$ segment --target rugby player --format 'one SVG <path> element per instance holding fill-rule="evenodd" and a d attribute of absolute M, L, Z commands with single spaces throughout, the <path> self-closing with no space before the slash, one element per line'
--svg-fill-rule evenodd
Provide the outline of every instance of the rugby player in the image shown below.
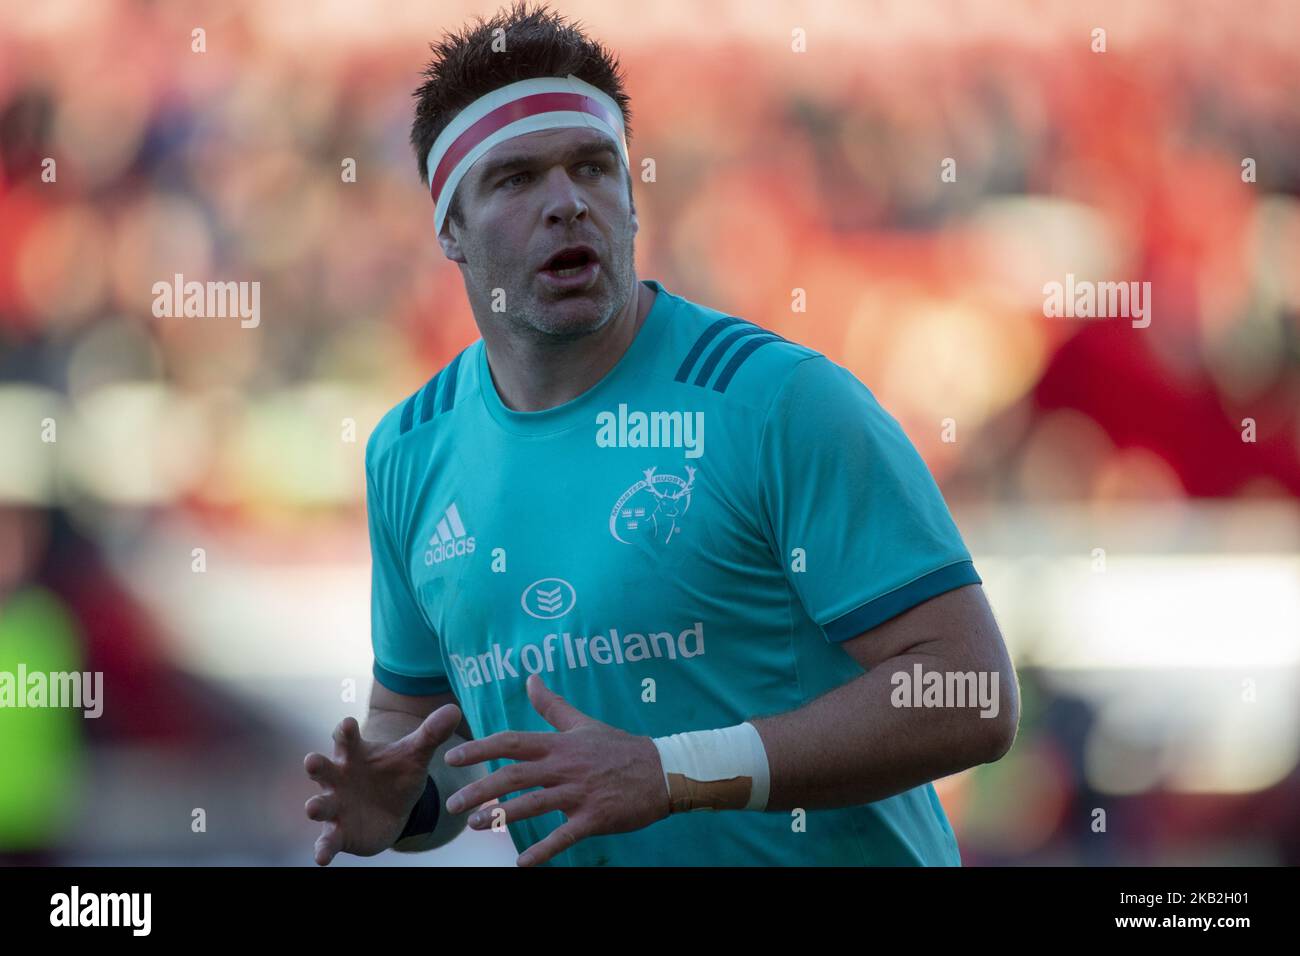
<path fill-rule="evenodd" d="M 896 421 L 852 374 L 820 353 L 636 276 L 633 245 L 638 228 L 627 144 L 630 108 L 617 59 L 603 46 L 548 9 L 518 5 L 441 40 L 419 90 L 412 136 L 442 252 L 458 266 L 481 335 L 380 420 L 366 446 L 365 467 L 372 566 L 373 689 L 365 732 L 349 717 L 334 731 L 334 755 L 308 754 L 304 768 L 322 790 L 306 802 L 306 816 L 323 824 L 314 858 L 440 847 L 466 827 L 508 829 L 523 865 L 960 865 L 960 852 L 931 780 L 1000 758 L 1012 745 L 1019 717 L 1016 678 L 969 553 L 925 464 Z M 992 675 L 994 705 L 899 706 L 898 675 Z"/>

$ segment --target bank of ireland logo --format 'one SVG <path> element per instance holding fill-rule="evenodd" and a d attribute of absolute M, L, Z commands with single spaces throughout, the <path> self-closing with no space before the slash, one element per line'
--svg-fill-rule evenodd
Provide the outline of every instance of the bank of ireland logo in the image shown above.
<path fill-rule="evenodd" d="M 644 477 L 625 491 L 616 502 L 610 516 L 610 532 L 615 539 L 623 543 L 632 543 L 630 539 L 637 535 L 648 535 L 655 541 L 667 544 L 680 531 L 679 522 L 689 508 L 697 470 L 685 465 L 686 479 L 674 474 L 657 474 L 654 466 L 643 471 Z"/>
<path fill-rule="evenodd" d="M 567 581 L 557 578 L 543 578 L 526 587 L 521 596 L 521 604 L 526 613 L 535 618 L 547 620 L 559 618 L 570 612 L 576 604 L 576 591 Z"/>

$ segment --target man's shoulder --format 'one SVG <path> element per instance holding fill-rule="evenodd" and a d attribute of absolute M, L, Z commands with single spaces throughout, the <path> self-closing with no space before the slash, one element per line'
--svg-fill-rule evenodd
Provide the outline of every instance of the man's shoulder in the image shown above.
<path fill-rule="evenodd" d="M 669 370 L 674 381 L 721 397 L 728 402 L 766 409 L 775 391 L 798 365 L 808 359 L 822 356 L 818 351 L 774 330 L 762 322 L 723 311 L 674 295 L 675 303 L 671 333 L 665 344 Z"/>
<path fill-rule="evenodd" d="M 483 340 L 479 339 L 464 348 L 438 370 L 417 389 L 403 398 L 385 412 L 371 433 L 367 442 L 365 460 L 368 468 L 376 468 L 380 461 L 390 457 L 389 453 L 407 443 L 416 435 L 429 436 L 443 418 L 456 407 L 458 399 L 464 396 L 467 375 Z"/>

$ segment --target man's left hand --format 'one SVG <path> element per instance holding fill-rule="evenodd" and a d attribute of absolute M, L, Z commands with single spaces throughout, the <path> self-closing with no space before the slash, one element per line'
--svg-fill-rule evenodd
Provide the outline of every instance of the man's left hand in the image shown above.
<path fill-rule="evenodd" d="M 530 866 L 545 862 L 587 837 L 638 830 L 670 815 L 670 805 L 658 750 L 649 736 L 635 736 L 587 716 L 546 687 L 540 676 L 530 675 L 525 686 L 532 706 L 559 733 L 506 731 L 460 745 L 445 754 L 448 765 L 463 766 L 494 759 L 516 760 L 456 792 L 446 802 L 452 814 L 513 792 L 541 787 L 471 815 L 469 827 L 486 830 L 496 822 L 511 823 L 557 810 L 565 814 L 565 822 L 518 857 L 517 865 Z"/>

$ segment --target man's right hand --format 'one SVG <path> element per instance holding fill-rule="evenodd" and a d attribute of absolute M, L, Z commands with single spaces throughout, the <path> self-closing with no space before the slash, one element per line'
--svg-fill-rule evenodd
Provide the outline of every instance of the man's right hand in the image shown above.
<path fill-rule="evenodd" d="M 463 715 L 456 704 L 447 704 L 433 711 L 414 731 L 390 744 L 364 741 L 355 718 L 345 718 L 334 731 L 334 759 L 319 753 L 308 754 L 303 763 L 308 776 L 322 787 L 322 792 L 310 798 L 305 805 L 307 818 L 324 823 L 315 847 L 315 862 L 324 867 L 341 851 L 367 857 L 391 848 L 400 836 L 415 805 L 424 790 L 429 764 L 435 751 L 459 726 Z"/>

